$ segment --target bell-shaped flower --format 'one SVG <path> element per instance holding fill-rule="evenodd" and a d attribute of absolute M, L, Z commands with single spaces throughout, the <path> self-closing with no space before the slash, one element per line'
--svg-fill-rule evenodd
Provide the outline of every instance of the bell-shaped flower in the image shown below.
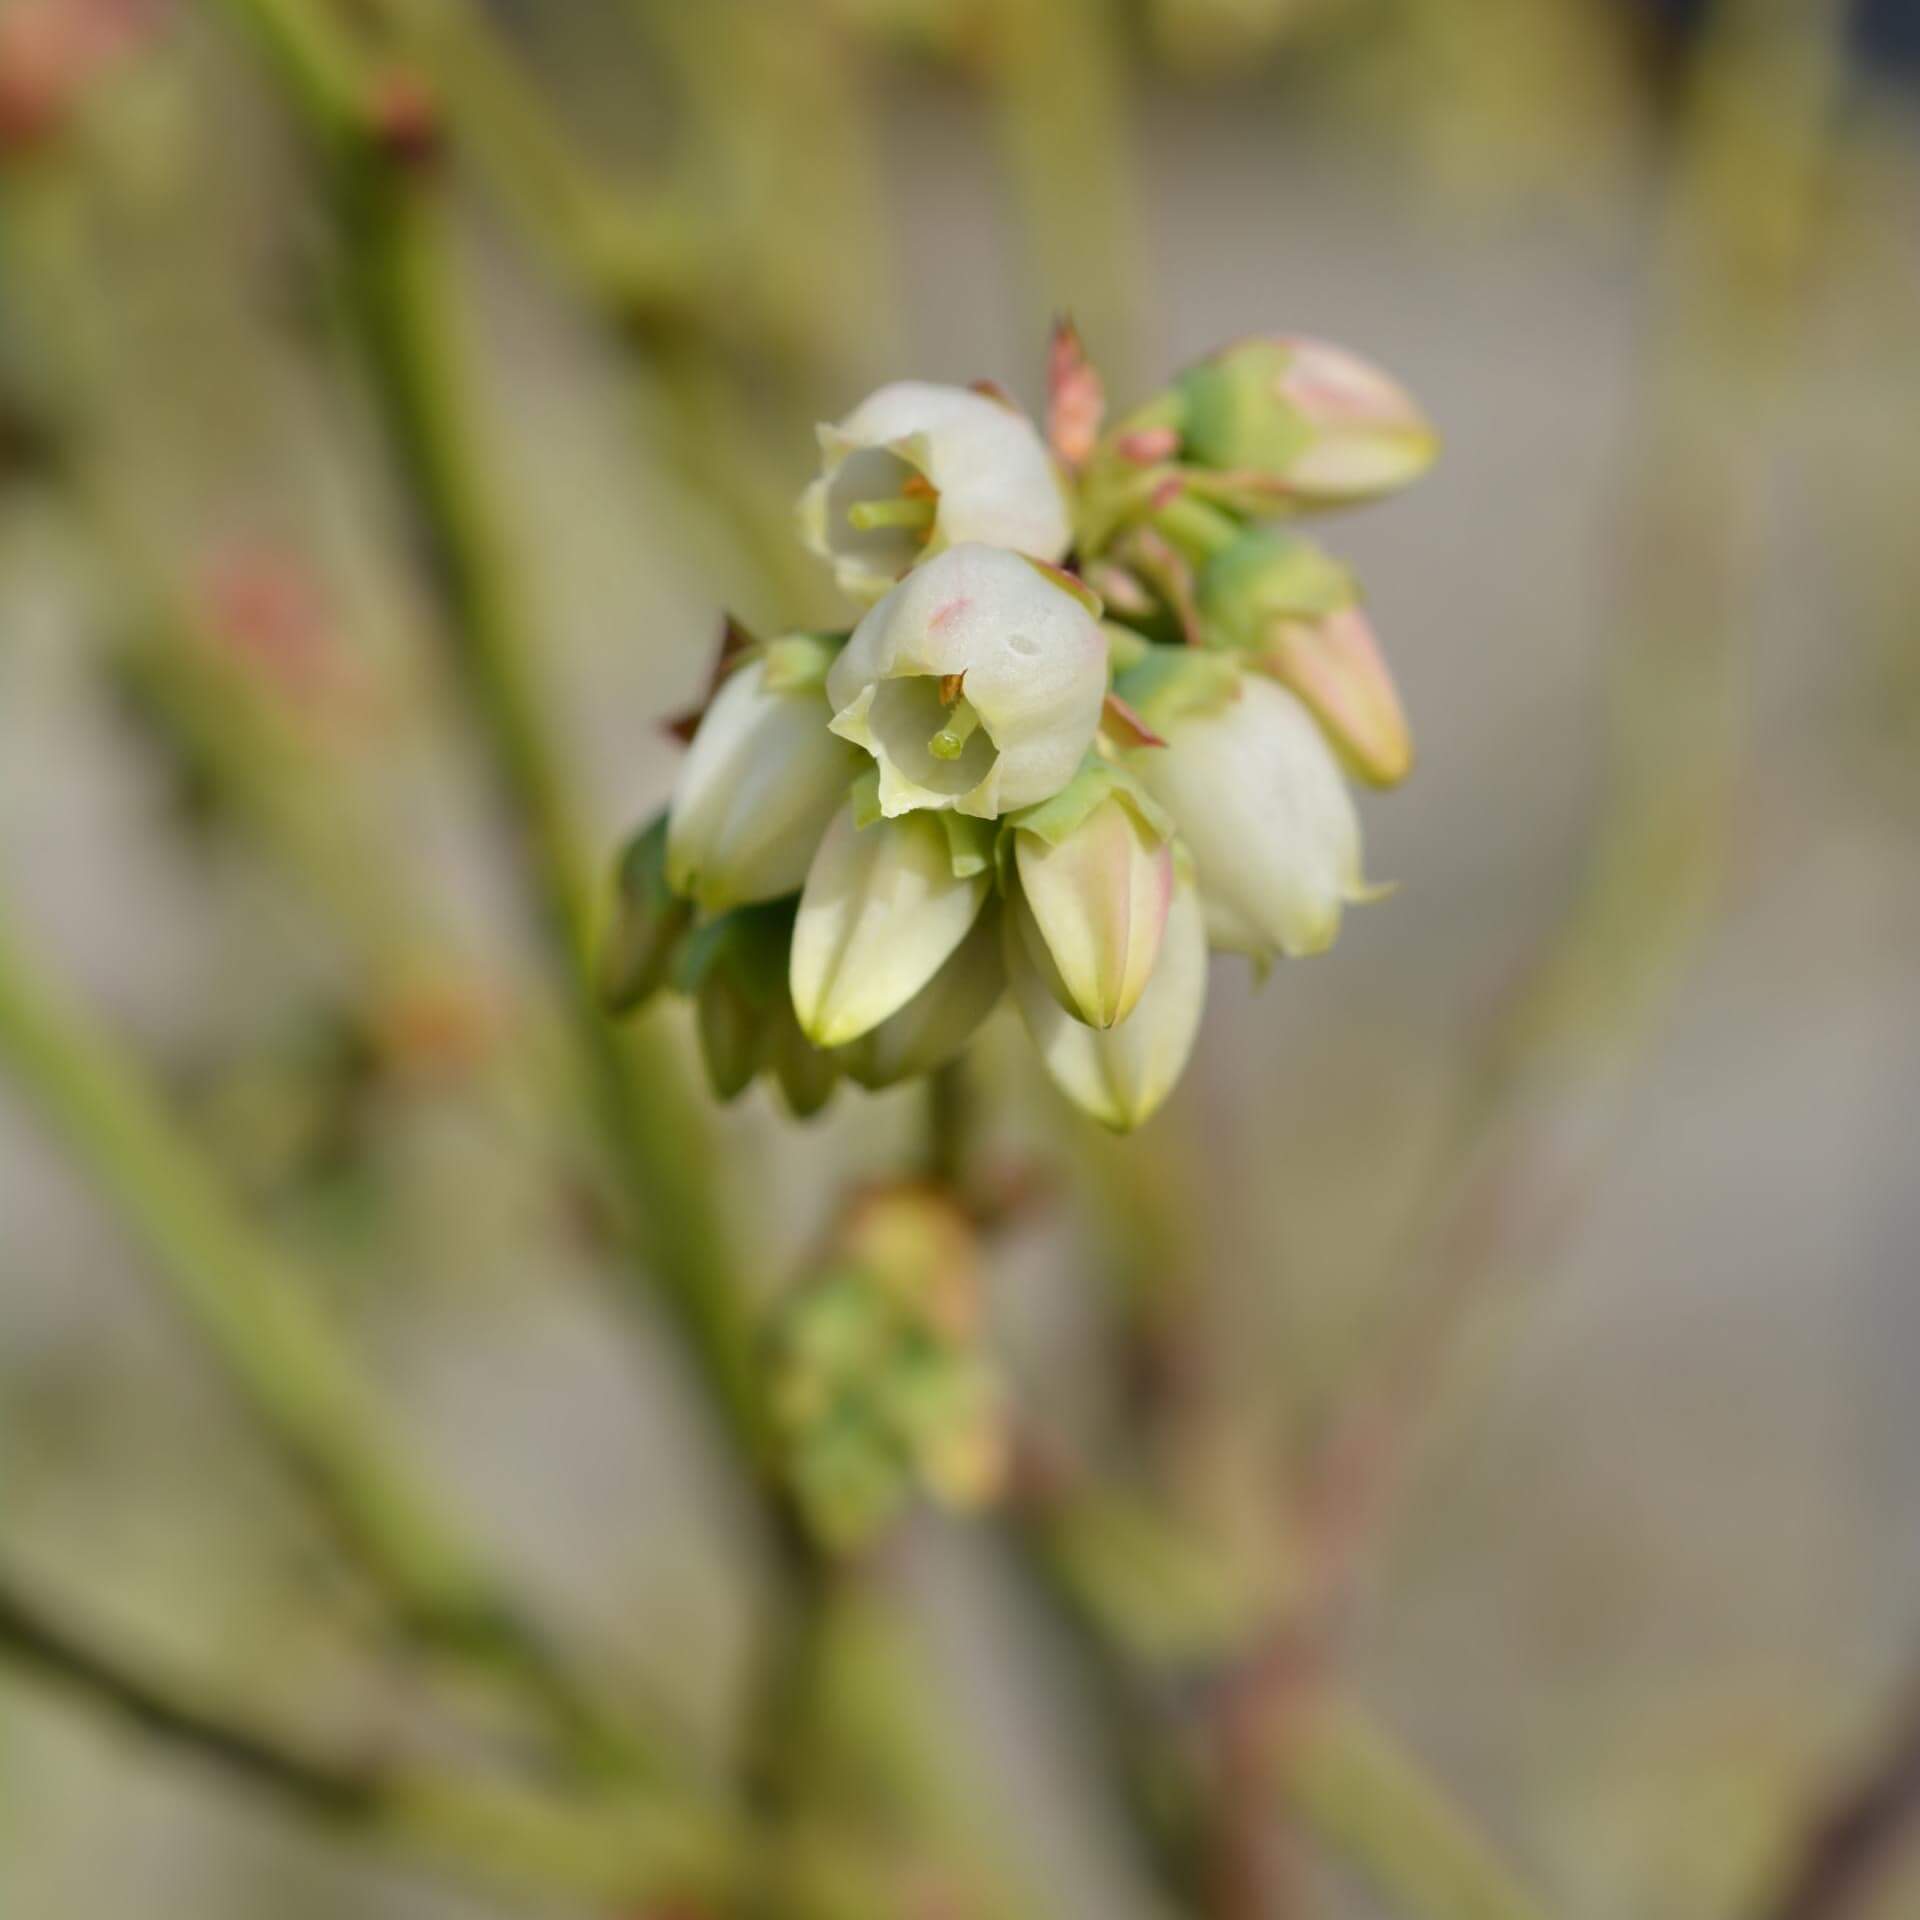
<path fill-rule="evenodd" d="M 1155 969 L 1172 897 L 1174 864 L 1169 820 L 1127 773 L 1092 759 L 1055 798 L 1010 818 L 1013 859 L 1022 898 L 1045 953 L 1034 957 L 1069 1013 L 1093 1027 L 1112 1028 L 1132 1012 Z"/>
<path fill-rule="evenodd" d="M 1335 506 L 1374 498 L 1412 482 L 1432 463 L 1439 446 L 1432 427 L 1404 389 L 1362 357 L 1323 342 L 1289 337 L 1259 337 L 1238 342 L 1185 371 L 1178 382 L 1181 442 L 1187 459 L 1245 479 L 1250 510 L 1266 492 L 1271 506 Z"/>
<path fill-rule="evenodd" d="M 667 838 L 667 877 L 673 889 L 711 915 L 792 892 L 801 886 L 821 834 L 843 800 L 858 760 L 831 734 L 817 676 L 780 672 L 769 656 L 749 660 L 725 679 L 695 732 L 672 797 Z"/>
<path fill-rule="evenodd" d="M 1177 858 L 1173 892 L 1156 966 L 1131 1014 L 1106 1030 L 1088 1026 L 1063 1009 L 1033 957 L 1037 935 L 1029 923 L 1024 929 L 1025 903 L 1016 899 L 1010 912 L 1005 940 L 1011 991 L 1051 1080 L 1079 1107 L 1107 1127 L 1124 1133 L 1143 1124 L 1162 1104 L 1184 1071 L 1200 1024 L 1207 986 L 1207 939 L 1205 917 L 1186 861 Z"/>
<path fill-rule="evenodd" d="M 823 470 L 802 496 L 798 515 L 807 545 L 830 561 L 842 590 L 860 599 L 875 600 L 915 565 L 952 546 L 976 541 L 1057 563 L 1072 542 L 1066 494 L 1035 424 L 1009 402 L 975 390 L 921 382 L 898 382 L 880 388 L 838 424 L 819 428 Z"/>
<path fill-rule="evenodd" d="M 973 544 L 957 546 L 917 569 L 866 614 L 827 674 L 833 731 L 870 752 L 879 770 L 878 804 L 889 818 L 919 809 L 950 809 L 985 820 L 1050 798 L 1072 779 L 1095 736 L 1107 690 L 1107 641 L 1091 597 L 1079 583 L 1003 549 Z"/>
<path fill-rule="evenodd" d="M 928 983 L 897 1012 L 832 1056 L 851 1079 L 870 1090 L 879 1090 L 933 1072 L 959 1054 L 1002 998 L 1006 984 L 998 911 L 990 902 L 966 937 Z"/>
<path fill-rule="evenodd" d="M 1275 955 L 1302 956 L 1325 950 L 1336 939 L 1344 906 L 1373 896 L 1362 876 L 1359 820 L 1338 761 L 1311 714 L 1296 696 L 1261 675 L 1238 673 L 1224 684 L 1217 678 L 1222 656 L 1201 656 L 1212 669 L 1204 698 L 1184 705 L 1168 696 L 1190 672 L 1184 649 L 1156 648 L 1156 658 L 1135 673 L 1147 678 L 1172 654 L 1170 685 L 1122 687 L 1166 744 L 1133 751 L 1128 762 L 1149 793 L 1165 808 L 1194 859 L 1212 944 L 1249 955 L 1263 968 Z"/>
<path fill-rule="evenodd" d="M 1413 763 L 1413 745 L 1404 710 L 1349 571 L 1303 537 L 1277 526 L 1252 527 L 1209 563 L 1199 581 L 1199 607 L 1208 641 L 1229 647 L 1296 694 L 1314 714 L 1350 772 L 1373 786 L 1388 787 L 1405 778 Z"/>
<path fill-rule="evenodd" d="M 832 819 L 807 875 L 792 939 L 790 984 L 793 1006 L 804 1034 L 818 1048 L 837 1048 L 854 1041 L 903 1008 L 929 983 L 970 931 L 990 888 L 988 831 L 948 815 L 917 814 L 893 821 L 880 816 L 866 781 L 864 789 Z"/>

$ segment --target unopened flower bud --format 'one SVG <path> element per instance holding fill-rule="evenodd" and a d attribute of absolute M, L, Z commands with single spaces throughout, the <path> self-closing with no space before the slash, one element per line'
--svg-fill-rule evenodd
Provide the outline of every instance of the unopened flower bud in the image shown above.
<path fill-rule="evenodd" d="M 1068 551 L 1071 529 L 1065 495 L 1039 432 L 1026 416 L 1004 401 L 966 388 L 900 381 L 880 388 L 837 425 L 820 427 L 823 470 L 801 498 L 801 533 L 812 549 L 831 561 L 840 588 L 856 598 L 877 599 L 913 566 L 948 548 L 974 541 L 1054 563 Z"/>
<path fill-rule="evenodd" d="M 691 925 L 692 907 L 672 891 L 666 876 L 667 820 L 663 812 L 631 839 L 621 854 L 617 869 L 614 919 L 601 954 L 600 991 L 607 1011 L 621 1015 L 636 1010 L 667 982 L 680 943 Z"/>
<path fill-rule="evenodd" d="M 798 890 L 822 832 L 842 800 L 858 763 L 832 734 L 817 681 L 784 678 L 765 656 L 743 664 L 724 681 L 693 737 L 671 802 L 666 869 L 671 886 L 710 915 Z"/>
<path fill-rule="evenodd" d="M 1330 506 L 1370 499 L 1408 484 L 1426 470 L 1438 448 L 1433 430 L 1405 390 L 1364 359 L 1336 346 L 1299 338 L 1263 337 L 1241 341 L 1189 369 L 1177 383 L 1183 406 L 1182 433 L 1186 456 L 1204 465 L 1272 484 L 1275 504 Z"/>
<path fill-rule="evenodd" d="M 932 1072 L 958 1055 L 1002 998 L 1006 983 L 997 910 L 989 903 L 963 941 L 928 983 L 898 1011 L 833 1056 L 845 1073 L 868 1090 L 880 1090 Z"/>
<path fill-rule="evenodd" d="M 889 817 L 921 808 L 948 809 L 985 819 L 1050 798 L 1071 780 L 1093 740 L 1107 688 L 1107 644 L 1101 627 L 1078 583 L 998 547 L 957 546 L 918 569 L 866 614 L 826 677 L 833 731 L 870 752 L 879 768 L 879 805 Z"/>
<path fill-rule="evenodd" d="M 857 801 L 841 808 L 821 841 L 802 892 L 792 945 L 790 983 L 794 1009 L 806 1037 L 818 1048 L 844 1047 L 901 1009 L 925 987 L 970 931 L 990 888 L 986 831 L 946 815 L 916 814 L 891 821 Z"/>
<path fill-rule="evenodd" d="M 1381 788 L 1399 783 L 1412 768 L 1413 748 L 1405 713 L 1349 572 L 1316 546 L 1288 530 L 1270 526 L 1251 529 L 1210 563 L 1200 581 L 1200 605 L 1209 641 L 1231 647 L 1298 696 L 1314 714 L 1346 766 L 1357 777 Z"/>
<path fill-rule="evenodd" d="M 676 985 L 696 1001 L 696 1027 L 703 1061 L 715 1097 L 726 1103 L 749 1087 L 763 1066 L 772 1064 L 771 1053 L 785 1009 L 785 973 L 794 920 L 792 904 L 784 901 L 734 911 L 706 924 L 687 940 L 677 969 Z"/>
<path fill-rule="evenodd" d="M 1168 819 L 1129 775 L 1094 760 L 1058 796 L 1011 819 L 1014 861 L 1024 902 L 1050 962 L 1043 970 L 1070 1014 L 1096 1028 L 1111 1028 L 1132 1012 L 1155 969 L 1173 890 L 1173 857 Z"/>
<path fill-rule="evenodd" d="M 1371 897 L 1362 875 L 1359 820 L 1336 758 L 1309 711 L 1292 693 L 1259 675 L 1244 674 L 1216 700 L 1173 714 L 1166 688 L 1140 692 L 1140 703 L 1167 744 L 1130 754 L 1131 769 L 1170 816 L 1195 861 L 1210 937 L 1216 946 L 1250 955 L 1262 968 L 1277 954 L 1297 956 L 1319 952 L 1333 944 L 1345 904 Z"/>
<path fill-rule="evenodd" d="M 1143 1124 L 1162 1104 L 1186 1068 L 1204 1007 L 1207 979 L 1206 923 L 1193 880 L 1177 861 L 1173 895 L 1155 969 L 1133 1011 L 1118 1025 L 1102 1030 L 1085 1025 L 1063 1009 L 1033 959 L 1033 932 L 1019 924 L 1025 903 L 1016 901 L 1006 937 L 1007 962 L 1014 998 L 1050 1078 L 1073 1103 L 1110 1129 L 1125 1133 Z"/>

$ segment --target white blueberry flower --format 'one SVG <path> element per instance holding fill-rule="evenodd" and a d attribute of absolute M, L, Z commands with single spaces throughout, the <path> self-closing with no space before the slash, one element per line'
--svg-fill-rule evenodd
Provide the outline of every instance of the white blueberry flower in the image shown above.
<path fill-rule="evenodd" d="M 932 813 L 885 820 L 863 797 L 840 809 L 820 843 L 802 893 L 791 946 L 790 985 L 794 1009 L 806 1037 L 818 1048 L 837 1048 L 854 1041 L 906 1006 L 935 975 L 968 934 L 990 890 L 989 851 L 983 834 L 964 831 L 972 824 Z"/>
<path fill-rule="evenodd" d="M 836 425 L 819 427 L 823 470 L 802 496 L 798 513 L 806 544 L 831 562 L 840 587 L 855 598 L 876 599 L 914 565 L 950 547 L 976 541 L 1056 563 L 1071 545 L 1071 526 L 1065 494 L 1046 447 L 1033 423 L 1008 402 L 967 388 L 908 381 L 882 386 Z"/>
<path fill-rule="evenodd" d="M 1183 861 L 1177 861 L 1173 892 L 1157 962 L 1138 1002 L 1124 1020 L 1106 1030 L 1088 1026 L 1062 1008 L 1033 957 L 1038 936 L 1021 901 L 1013 904 L 1005 937 L 1008 972 L 1014 998 L 1050 1078 L 1078 1107 L 1109 1128 L 1123 1132 L 1140 1126 L 1159 1108 L 1184 1072 L 1201 1021 L 1207 986 L 1207 934 L 1196 886 Z"/>
<path fill-rule="evenodd" d="M 990 902 L 966 937 L 927 984 L 898 1011 L 832 1056 L 849 1077 L 870 1090 L 879 1090 L 931 1072 L 958 1056 L 1004 995 L 1006 983 L 998 910 Z"/>
<path fill-rule="evenodd" d="M 1107 690 L 1107 639 L 1080 584 L 1004 549 L 972 544 L 955 547 L 917 569 L 867 613 L 830 669 L 826 682 L 834 732 L 870 752 L 879 768 L 879 805 L 889 817 L 928 807 L 987 819 L 1049 798 L 1073 778 L 1095 736 Z"/>
<path fill-rule="evenodd" d="M 1131 1013 L 1155 969 L 1172 896 L 1174 863 L 1168 819 L 1131 778 L 1119 769 L 1093 760 L 1060 795 L 1011 819 L 1013 862 L 1031 925 L 1044 945 L 1044 971 L 1069 1013 L 1094 1027 L 1111 1028 Z"/>
<path fill-rule="evenodd" d="M 1211 939 L 1217 947 L 1248 954 L 1263 968 L 1277 954 L 1302 956 L 1326 950 L 1337 936 L 1344 906 L 1372 896 L 1362 875 L 1360 823 L 1339 763 L 1309 711 L 1294 694 L 1258 674 L 1241 674 L 1221 698 L 1149 720 L 1167 744 L 1133 752 L 1129 764 L 1149 793 L 1166 809 L 1195 861 Z"/>
<path fill-rule="evenodd" d="M 727 678 L 699 724 L 675 785 L 667 832 L 667 878 L 674 891 L 712 914 L 793 892 L 801 886 L 820 838 L 858 768 L 857 758 L 828 730 L 829 715 L 817 681 L 788 685 L 763 657 L 745 663 Z"/>

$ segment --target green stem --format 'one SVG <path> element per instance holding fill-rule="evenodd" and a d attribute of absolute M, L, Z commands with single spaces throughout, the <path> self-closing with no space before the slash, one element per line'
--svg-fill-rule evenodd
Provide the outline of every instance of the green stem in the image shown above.
<path fill-rule="evenodd" d="M 509 1891 L 612 1905 L 719 1892 L 735 1859 L 726 1826 L 718 1817 L 680 1803 L 606 1809 L 551 1800 L 499 1782 L 320 1753 L 264 1729 L 174 1678 L 142 1670 L 65 1626 L 42 1600 L 0 1573 L 0 1659 L 30 1678 L 112 1714 L 140 1733 L 200 1758 L 229 1777 L 341 1832 L 361 1836 Z"/>
<path fill-rule="evenodd" d="M 639 1765 L 644 1758 L 632 1735 L 568 1669 L 445 1518 L 437 1496 L 413 1478 L 382 1403 L 318 1309 L 314 1284 L 245 1223 L 134 1063 L 0 932 L 0 1061 L 105 1191 L 154 1257 L 180 1308 L 210 1346 L 262 1425 L 391 1599 L 408 1630 L 426 1644 L 508 1675 L 543 1706 L 556 1727 L 585 1759 Z"/>
<path fill-rule="evenodd" d="M 331 59 L 325 88 L 316 84 L 307 59 L 313 32 L 287 33 L 289 16 L 326 17 L 294 0 L 227 0 L 265 39 L 297 102 L 311 103 L 344 75 L 351 93 L 310 112 L 311 127 L 330 155 L 341 223 L 347 238 L 353 300 L 396 466 L 406 484 L 459 669 L 514 829 L 526 895 L 555 957 L 584 1086 L 630 1203 L 623 1225 L 641 1263 L 656 1278 L 721 1418 L 753 1462 L 762 1456 L 764 1439 L 748 1322 L 725 1257 L 723 1232 L 706 1178 L 701 1129 L 681 1076 L 656 1035 L 624 1036 L 601 1011 L 595 981 L 596 884 L 535 671 L 538 643 L 488 476 L 500 466 L 474 421 L 438 172 L 432 158 L 380 139 L 372 74 Z"/>

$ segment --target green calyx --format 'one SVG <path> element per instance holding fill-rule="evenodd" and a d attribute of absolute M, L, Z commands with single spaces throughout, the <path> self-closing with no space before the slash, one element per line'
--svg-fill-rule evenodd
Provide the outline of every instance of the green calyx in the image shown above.
<path fill-rule="evenodd" d="M 1359 594 L 1351 572 L 1310 540 L 1279 526 L 1250 528 L 1209 562 L 1196 585 L 1198 605 L 1209 643 L 1252 651 L 1260 649 L 1273 622 L 1280 620 L 1317 621 L 1354 604 Z"/>
<path fill-rule="evenodd" d="M 992 861 L 997 822 L 964 815 L 949 808 L 928 810 L 945 834 L 953 877 L 967 880 L 987 870 Z M 853 782 L 850 797 L 856 828 L 865 831 L 887 820 L 880 803 L 878 769 L 869 769 Z"/>
<path fill-rule="evenodd" d="M 1079 772 L 1057 795 L 1006 817 L 1005 824 L 1011 833 L 1029 833 L 1053 847 L 1062 843 L 1101 806 L 1115 799 L 1132 812 L 1144 830 L 1163 843 L 1173 836 L 1173 823 L 1132 774 L 1111 762 L 1090 754 Z"/>
<path fill-rule="evenodd" d="M 1188 458 L 1216 468 L 1283 474 L 1310 446 L 1315 435 L 1311 423 L 1282 394 L 1282 383 L 1294 357 L 1292 348 L 1277 341 L 1249 340 L 1195 366 L 1180 375 L 1176 385 L 1184 403 L 1184 450 Z"/>
<path fill-rule="evenodd" d="M 1175 645 L 1149 644 L 1139 662 L 1117 678 L 1114 690 L 1153 732 L 1164 734 L 1178 721 L 1220 711 L 1240 696 L 1240 666 L 1231 654 Z"/>

